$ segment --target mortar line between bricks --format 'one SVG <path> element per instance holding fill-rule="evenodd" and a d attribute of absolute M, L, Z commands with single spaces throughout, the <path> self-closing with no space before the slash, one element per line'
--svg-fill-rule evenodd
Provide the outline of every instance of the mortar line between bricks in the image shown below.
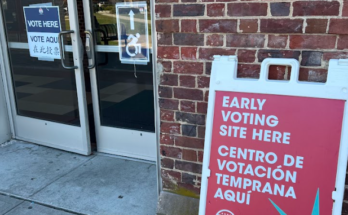
<path fill-rule="evenodd" d="M 160 145 L 168 148 L 169 148 L 185 149 L 186 150 L 199 151 L 204 152 L 204 151 L 193 149 L 195 148 L 190 148 L 174 147 L 170 147 L 166 145 L 162 145 L 164 144 Z M 177 160 L 181 158 L 172 157 L 161 155 L 162 157 L 175 159 Z M 188 161 L 191 162 L 198 164 L 202 164 L 202 162 L 198 161 Z M 188 160 L 184 160 L 182 161 L 186 161 Z"/>
<path fill-rule="evenodd" d="M 81 213 L 70 210 L 62 207 L 58 207 L 47 204 L 40 201 L 39 201 L 29 198 L 22 197 L 18 195 L 5 192 L 1 191 L 0 190 L 0 195 L 6 196 L 21 200 L 33 203 L 50 208 L 66 212 L 78 215 L 89 215 L 87 214 Z M 24 203 L 24 202 L 21 203 L 17 205 L 17 206 L 13 208 L 9 211 L 7 211 L 4 215 L 7 213 L 8 213 L 13 210 L 20 205 Z"/>
<path fill-rule="evenodd" d="M 161 146 L 163 146 L 173 148 L 177 148 L 191 150 L 204 151 L 204 149 L 200 149 L 196 148 L 188 147 L 179 146 L 175 145 L 161 144 Z M 164 156 L 167 157 L 169 156 Z M 185 137 L 184 135 L 183 137 Z M 194 138 L 196 138 L 195 136 Z"/>
<path fill-rule="evenodd" d="M 198 176 L 202 176 L 202 173 L 198 173 L 192 172 L 186 170 L 176 169 L 175 166 L 175 164 L 173 168 L 173 169 L 164 168 L 164 167 L 161 169 L 166 170 L 172 171 L 174 170 L 181 173 L 185 173 L 194 175 Z M 191 163 L 191 161 L 184 160 L 180 160 L 176 159 L 175 161 L 181 161 L 189 163 Z"/>
<path fill-rule="evenodd" d="M 234 49 L 247 49 L 251 50 L 256 49 L 262 49 L 273 50 L 271 49 L 278 50 L 287 50 L 291 51 L 308 50 L 317 50 L 328 51 L 333 50 L 337 51 L 337 49 L 333 48 L 328 49 L 326 48 L 317 49 L 315 48 L 302 48 L 298 49 L 284 48 L 278 48 L 266 47 L 268 48 L 262 47 L 245 47 L 223 46 L 203 46 L 183 45 L 160 45 L 160 47 L 196 47 L 200 49 L 204 48 L 207 49 L 229 49 L 233 50 Z M 184 61 L 194 61 L 194 60 L 174 59 L 169 59 L 167 60 Z M 265 36 L 268 35 L 272 35 L 277 33 L 266 33 Z M 327 36 L 338 36 L 335 34 L 331 34 Z M 323 35 L 308 35 L 311 36 L 325 36 Z M 288 35 L 291 36 L 303 36 L 301 35 Z M 166 58 L 160 58 L 160 60 L 166 60 Z M 196 59 L 199 60 L 207 60 L 205 59 Z M 280 34 L 278 35 L 282 35 L 284 34 Z M 212 61 L 214 60 L 210 60 L 208 61 Z"/>
<path fill-rule="evenodd" d="M 178 172 L 183 173 L 194 175 L 200 177 L 202 177 L 202 174 L 198 173 L 196 173 L 188 171 L 177 169 L 176 169 L 172 168 L 174 169 L 162 168 L 164 170 L 174 171 Z M 190 162 L 190 161 L 183 160 L 179 160 L 179 161 Z"/>
<path fill-rule="evenodd" d="M 203 20 L 221 20 L 223 17 L 223 20 L 228 20 L 247 19 L 251 19 L 276 20 L 283 20 L 281 19 L 290 20 L 303 20 L 307 18 L 314 19 L 328 19 L 330 18 L 347 20 L 348 18 L 348 17 L 334 16 L 321 16 L 317 15 L 319 16 L 294 16 L 296 17 L 291 16 L 287 17 L 285 16 L 271 16 L 273 17 L 265 16 L 209 16 L 211 17 L 205 16 L 182 16 L 164 17 L 160 17 L 156 19 L 156 21 L 165 20 L 177 20 L 194 19 L 198 19 L 198 21 Z"/>
<path fill-rule="evenodd" d="M 192 4 L 209 3 L 215 3 L 213 2 L 156 2 L 156 4 L 169 4 L 167 3 L 176 4 Z M 260 3 L 265 2 L 263 3 L 272 2 L 276 2 L 280 0 L 250 0 L 251 1 L 247 1 L 247 3 Z M 227 2 L 230 3 L 238 3 L 245 2 L 245 0 L 238 0 L 234 2 Z M 283 0 L 280 2 L 292 2 L 295 0 Z M 337 1 L 339 2 L 343 0 L 329 0 L 332 1 Z M 214 2 L 217 3 L 224 3 L 224 1 L 220 2 Z M 309 0 L 312 1 L 316 1 L 314 0 Z M 298 0 L 296 1 L 300 1 L 302 0 Z"/>
<path fill-rule="evenodd" d="M 195 174 L 200 176 L 203 174 L 199 173 L 191 172 L 187 170 L 176 169 L 174 166 L 173 169 L 165 168 L 167 167 L 162 167 L 162 169 L 169 170 L 176 170 L 180 172 Z M 202 165 L 202 163 L 194 163 L 194 161 L 185 160 L 176 158 L 173 158 L 171 159 L 175 161 L 180 161 L 190 163 Z M 170 158 L 172 157 L 161 157 L 164 158 Z"/>
<path fill-rule="evenodd" d="M 343 13 L 344 1 L 342 0 L 338 0 L 338 1 L 340 4 L 339 12 L 339 16 L 341 16 L 342 18 Z"/>

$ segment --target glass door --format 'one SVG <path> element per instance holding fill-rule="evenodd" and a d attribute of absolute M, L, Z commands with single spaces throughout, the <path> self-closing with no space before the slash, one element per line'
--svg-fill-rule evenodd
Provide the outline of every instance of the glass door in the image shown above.
<path fill-rule="evenodd" d="M 83 45 L 80 39 L 76 0 L 1 0 L 0 29 L 5 29 L 5 32 L 0 32 L 2 46 L 4 54 L 9 60 L 5 60 L 7 83 L 11 95 L 11 102 L 15 132 L 15 138 L 86 155 L 91 154 L 87 113 L 82 58 L 83 54 L 81 49 Z M 46 32 L 48 28 L 59 27 L 61 31 L 66 34 L 60 36 L 62 40 L 58 41 L 58 32 L 52 33 L 51 37 L 42 37 L 38 34 L 28 34 L 32 31 Z M 46 45 L 50 43 L 57 45 L 58 42 L 63 43 L 62 48 Z M 52 21 L 49 16 L 56 16 L 58 20 Z M 45 57 L 49 52 L 52 56 Z M 55 15 L 54 10 L 59 10 Z M 63 68 L 61 60 L 65 64 Z"/>
<path fill-rule="evenodd" d="M 140 2 L 129 2 L 122 10 L 118 10 L 115 6 L 117 4 L 125 4 L 124 0 L 110 0 L 106 1 L 88 0 L 83 0 L 84 5 L 85 25 L 87 30 L 93 32 L 94 38 L 94 49 L 94 56 L 90 56 L 90 65 L 95 61 L 95 67 L 90 70 L 93 105 L 95 121 L 97 144 L 98 151 L 108 153 L 124 156 L 149 160 L 156 160 L 156 145 L 154 103 L 153 76 L 152 51 L 151 30 L 151 18 L 150 1 Z M 131 55 L 135 55 L 144 60 L 140 63 L 132 60 L 127 62 L 119 60 L 128 52 Z M 129 48 L 125 46 L 132 44 L 136 46 Z M 121 42 L 124 47 L 119 47 Z M 146 61 L 147 53 L 149 62 Z M 134 38 L 136 43 L 132 42 Z"/>

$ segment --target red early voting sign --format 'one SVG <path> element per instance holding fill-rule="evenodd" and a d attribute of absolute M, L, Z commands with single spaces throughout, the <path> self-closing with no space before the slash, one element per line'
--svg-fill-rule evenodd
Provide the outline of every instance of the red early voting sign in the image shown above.
<path fill-rule="evenodd" d="M 330 62 L 327 84 L 298 83 L 299 66 L 298 61 L 291 59 L 267 59 L 262 63 L 259 81 L 236 79 L 237 59 L 233 56 L 216 56 L 213 65 L 210 86 L 202 180 L 200 207 L 200 215 L 320 215 L 339 215 L 342 207 L 345 174 L 347 165 L 348 138 L 346 133 L 342 133 L 345 129 L 347 118 L 345 114 L 345 105 L 348 98 L 348 78 L 346 74 L 348 63 L 342 67 L 337 59 Z M 268 81 L 268 68 L 271 64 L 292 66 L 290 82 Z"/>
<path fill-rule="evenodd" d="M 227 209 L 235 215 L 278 214 L 311 215 L 314 208 L 318 205 L 318 214 L 331 214 L 333 202 L 330 194 L 335 190 L 335 182 L 340 142 L 342 121 L 345 101 L 335 100 L 286 96 L 245 93 L 226 92 L 216 91 L 210 161 L 211 176 L 209 180 L 207 197 L 206 214 L 216 214 L 223 209 Z"/>

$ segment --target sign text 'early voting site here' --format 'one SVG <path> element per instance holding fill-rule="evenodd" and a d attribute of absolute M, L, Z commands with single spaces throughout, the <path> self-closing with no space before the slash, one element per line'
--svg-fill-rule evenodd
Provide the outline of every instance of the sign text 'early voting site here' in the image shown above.
<path fill-rule="evenodd" d="M 214 104 L 210 104 L 208 112 L 213 119 L 209 123 L 209 115 L 206 124 L 211 124 L 207 129 L 206 143 L 210 146 L 210 150 L 205 151 L 203 177 L 207 174 L 207 178 L 203 178 L 202 191 L 205 201 L 205 207 L 200 209 L 200 215 L 204 209 L 205 214 L 214 215 L 228 214 L 239 215 L 253 215 L 257 214 L 278 215 L 286 215 L 297 214 L 306 215 L 333 214 L 333 193 L 336 188 L 336 176 L 340 150 L 341 134 L 345 104 L 345 100 L 309 97 L 307 96 L 287 95 L 263 93 L 244 92 L 236 88 L 237 79 L 235 83 L 231 83 L 231 91 L 223 87 L 215 90 L 210 98 Z M 216 80 L 212 79 L 211 84 L 221 84 L 220 79 Z M 266 80 L 264 84 L 272 84 Z M 244 84 L 241 79 L 239 84 Z"/>

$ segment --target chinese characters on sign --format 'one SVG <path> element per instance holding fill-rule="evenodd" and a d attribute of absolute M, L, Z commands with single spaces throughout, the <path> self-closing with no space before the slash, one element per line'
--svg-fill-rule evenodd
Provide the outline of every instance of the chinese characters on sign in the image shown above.
<path fill-rule="evenodd" d="M 149 25 L 147 17 L 148 17 L 147 6 L 146 2 L 132 2 L 128 3 L 116 3 L 116 14 L 118 35 L 118 44 L 120 52 L 119 56 L 121 63 L 130 64 L 147 64 L 150 58 L 149 53 L 150 50 L 148 30 L 148 25 Z"/>
<path fill-rule="evenodd" d="M 260 94 L 220 91 L 216 91 L 209 170 L 210 168 L 211 172 L 208 183 L 206 214 L 229 214 L 220 212 L 226 209 L 230 214 L 239 215 L 268 214 L 273 215 L 299 214 L 308 215 L 331 214 L 333 202 L 332 193 L 335 189 L 335 184 L 341 134 L 341 130 L 345 101 L 341 100 Z"/>
<path fill-rule="evenodd" d="M 60 59 L 60 53 L 58 41 L 58 35 L 61 30 L 60 18 L 59 13 L 59 8 L 55 6 L 37 6 L 35 7 L 24 7 L 24 11 L 27 33 L 30 55 L 31 57 L 35 57 L 46 60 Z"/>

